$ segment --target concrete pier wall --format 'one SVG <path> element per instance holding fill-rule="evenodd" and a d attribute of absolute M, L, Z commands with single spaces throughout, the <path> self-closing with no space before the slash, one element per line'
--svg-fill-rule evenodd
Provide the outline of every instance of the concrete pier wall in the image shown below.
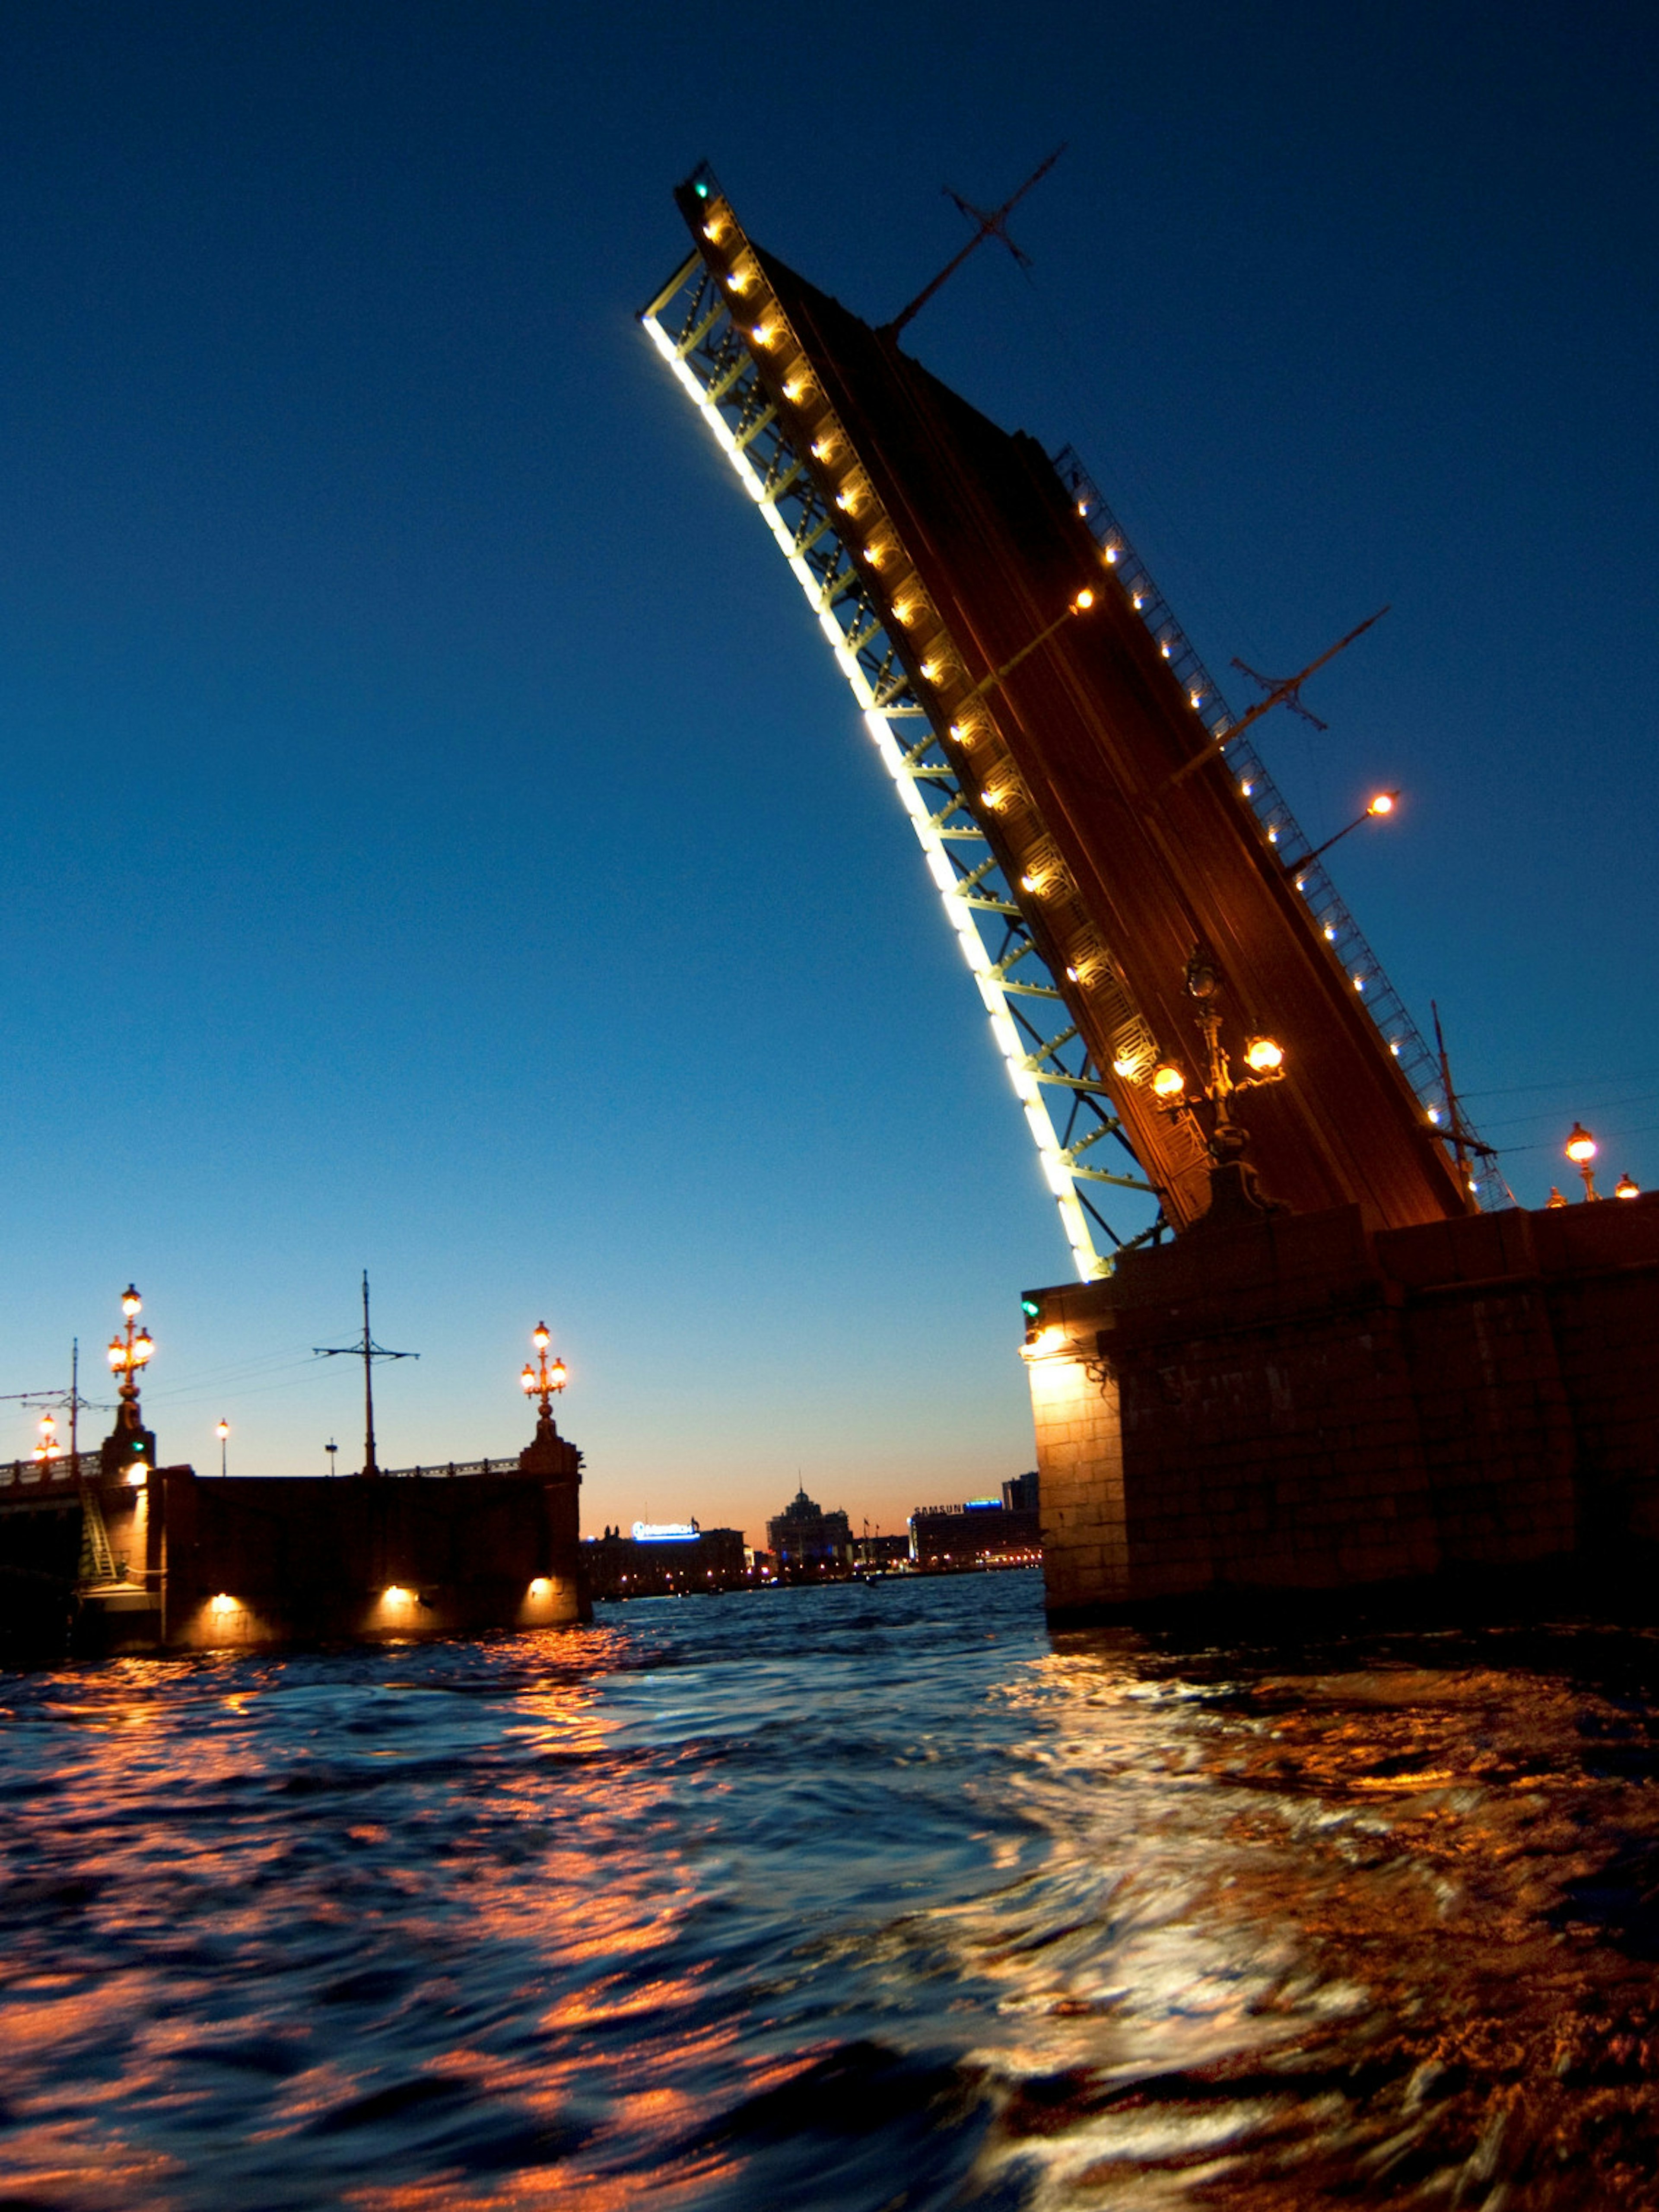
<path fill-rule="evenodd" d="M 332 1638 L 374 1640 L 495 1627 L 563 1625 L 589 1617 L 574 1532 L 566 1533 L 568 1486 L 521 1476 L 376 1480 L 282 1480 L 217 1482 L 173 1469 L 162 1475 L 165 1544 L 161 1641 L 167 1649 L 202 1649 Z"/>
<path fill-rule="evenodd" d="M 1109 1282 L 1043 1291 L 1026 1348 L 1036 1427 L 1048 1603 L 1054 1618 L 1097 1617 L 1207 1591 L 1328 1590 L 1518 1568 L 1659 1536 L 1659 1198 L 1482 1216 L 1371 1235 L 1355 1206 L 1189 1233 L 1173 1245 L 1129 1254 Z"/>

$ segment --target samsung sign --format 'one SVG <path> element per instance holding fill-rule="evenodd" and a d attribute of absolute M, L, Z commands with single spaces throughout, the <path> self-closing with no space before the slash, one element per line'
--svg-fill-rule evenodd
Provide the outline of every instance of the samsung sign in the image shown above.
<path fill-rule="evenodd" d="M 646 1542 L 678 1542 L 696 1540 L 701 1533 L 696 1523 L 652 1524 L 641 1522 L 632 1523 L 631 1533 L 634 1540 Z"/>

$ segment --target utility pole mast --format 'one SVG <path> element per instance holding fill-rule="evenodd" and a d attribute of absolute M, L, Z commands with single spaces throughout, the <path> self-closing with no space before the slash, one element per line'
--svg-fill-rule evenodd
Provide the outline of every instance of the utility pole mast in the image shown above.
<path fill-rule="evenodd" d="M 895 338 L 981 244 L 988 237 L 998 237 L 1021 266 L 1029 266 L 1029 258 L 1007 234 L 1006 220 L 1014 207 L 1050 169 L 1066 149 L 1064 143 L 1052 153 L 1008 200 L 994 211 L 984 211 L 947 186 L 943 189 L 961 211 L 978 222 L 975 234 L 915 298 L 881 330 L 883 337 Z"/>
<path fill-rule="evenodd" d="M 365 1396 L 365 1458 L 362 1474 L 368 1478 L 380 1475 L 376 1455 L 372 1386 L 373 1363 L 376 1359 L 419 1358 L 420 1354 L 387 1350 L 374 1343 L 370 1326 L 368 1277 L 365 1269 L 362 1277 L 363 1326 L 362 1338 L 349 1346 L 338 1347 L 313 1347 L 313 1357 L 360 1356 L 363 1362 Z"/>
<path fill-rule="evenodd" d="M 64 1408 L 68 1411 L 70 1425 L 69 1455 L 71 1470 L 78 1474 L 78 1413 L 82 1410 L 109 1410 L 108 1402 L 88 1401 L 78 1391 L 78 1337 L 72 1342 L 71 1382 L 69 1393 L 52 1390 L 5 1394 L 0 1402 L 16 1402 L 30 1408 Z"/>

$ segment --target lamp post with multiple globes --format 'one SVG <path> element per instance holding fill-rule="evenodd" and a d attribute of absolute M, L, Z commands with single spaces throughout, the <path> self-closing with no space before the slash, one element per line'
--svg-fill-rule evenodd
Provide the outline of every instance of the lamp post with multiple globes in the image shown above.
<path fill-rule="evenodd" d="M 1212 1161 L 1212 1207 L 1224 1193 L 1231 1204 L 1257 1213 L 1269 1209 L 1270 1201 L 1262 1194 L 1244 1156 L 1248 1147 L 1248 1133 L 1233 1116 L 1231 1100 L 1240 1092 L 1284 1079 L 1285 1050 L 1271 1036 L 1248 1036 L 1243 1058 L 1249 1074 L 1234 1077 L 1230 1056 L 1221 1042 L 1221 980 L 1213 957 L 1202 945 L 1194 946 L 1186 968 L 1186 988 L 1198 1006 L 1197 1025 L 1204 1042 L 1207 1078 L 1199 1094 L 1212 1107 L 1213 1118 L 1208 1148 Z M 1156 1067 L 1150 1082 L 1154 1095 L 1168 1111 L 1177 1112 L 1187 1103 L 1188 1080 L 1178 1066 L 1168 1061 Z"/>
<path fill-rule="evenodd" d="M 565 1389 L 569 1377 L 563 1361 L 556 1353 L 550 1364 L 547 1353 L 551 1337 L 544 1322 L 539 1322 L 532 1335 L 538 1356 L 537 1364 L 526 1364 L 520 1375 L 520 1384 L 526 1395 L 540 1398 L 538 1426 L 550 1423 L 550 1399 Z"/>
<path fill-rule="evenodd" d="M 112 1339 L 106 1352 L 110 1368 L 119 1379 L 116 1429 L 105 1450 L 113 1455 L 113 1472 L 130 1482 L 143 1484 L 148 1478 L 153 1441 L 143 1428 L 139 1404 L 138 1373 L 153 1356 L 155 1346 L 148 1330 L 136 1327 L 143 1300 L 131 1283 L 122 1297 L 125 1331 Z"/>
<path fill-rule="evenodd" d="M 49 1411 L 43 1414 L 39 1423 L 40 1438 L 33 1454 L 36 1461 L 48 1466 L 60 1455 L 61 1448 L 58 1443 L 55 1415 Z"/>

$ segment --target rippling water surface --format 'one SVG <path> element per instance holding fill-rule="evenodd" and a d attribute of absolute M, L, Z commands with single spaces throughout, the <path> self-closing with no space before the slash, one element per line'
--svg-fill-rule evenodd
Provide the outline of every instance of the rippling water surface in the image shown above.
<path fill-rule="evenodd" d="M 0 2206 L 226 2208 L 787 2208 L 1446 2206 L 1519 2209 L 1659 2203 L 1654 1960 L 1659 1956 L 1659 1797 L 1654 1786 L 1659 1643 L 1606 1630 L 1373 1638 L 1298 1652 L 1165 1653 L 1127 1632 L 1048 1637 L 1034 1574 L 604 1607 L 592 1632 L 316 1656 L 118 1662 L 0 1679 Z"/>

